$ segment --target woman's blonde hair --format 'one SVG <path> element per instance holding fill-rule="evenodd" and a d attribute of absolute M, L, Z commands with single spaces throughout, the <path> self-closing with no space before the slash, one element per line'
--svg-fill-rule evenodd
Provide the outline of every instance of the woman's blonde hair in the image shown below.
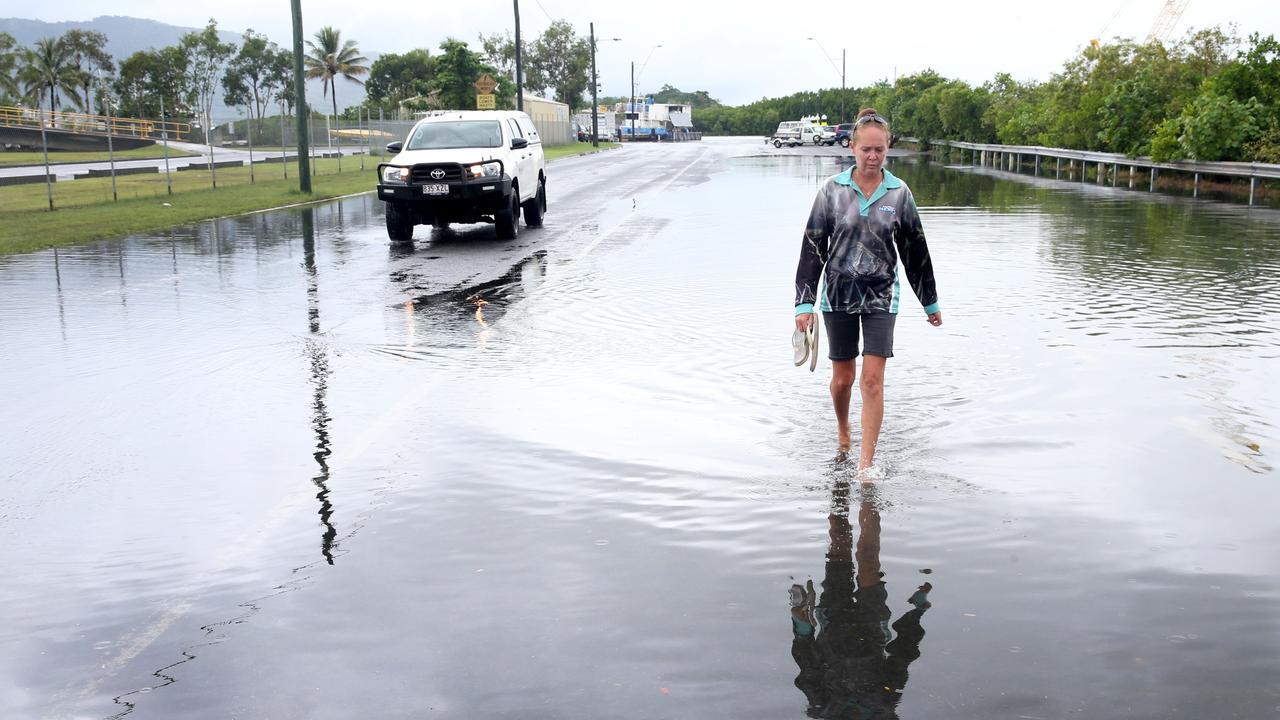
<path fill-rule="evenodd" d="M 868 107 L 860 110 L 857 117 L 854 122 L 853 132 L 851 134 L 851 138 L 856 141 L 857 132 L 862 126 L 870 124 L 878 125 L 884 129 L 887 141 L 891 136 L 890 125 L 887 119 L 883 118 L 874 108 Z"/>

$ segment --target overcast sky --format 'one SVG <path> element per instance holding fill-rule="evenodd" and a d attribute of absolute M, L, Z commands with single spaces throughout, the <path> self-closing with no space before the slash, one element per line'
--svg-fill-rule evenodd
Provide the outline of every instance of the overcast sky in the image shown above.
<path fill-rule="evenodd" d="M 1166 0 L 1003 0 L 840 3 L 821 0 L 810 2 L 618 2 L 614 0 L 519 0 L 523 38 L 531 41 L 555 19 L 566 19 L 585 37 L 592 21 L 600 38 L 621 37 L 621 41 L 600 43 L 597 55 L 598 70 L 605 95 L 627 95 L 631 62 L 635 60 L 639 92 L 653 91 L 667 83 L 686 91 L 705 90 L 722 102 L 734 105 L 820 87 L 840 87 L 841 50 L 848 50 L 846 85 L 855 87 L 932 67 L 943 75 L 979 84 L 1006 70 L 1020 79 L 1045 80 L 1093 37 L 1146 37 Z M 434 50 L 448 35 L 463 39 L 478 49 L 477 35 L 514 30 L 512 0 L 394 0 L 369 4 L 338 0 L 302 0 L 305 36 L 325 25 L 333 25 L 365 51 L 403 52 L 419 46 Z M 208 5 L 167 0 L 60 0 L 22 8 L 22 16 L 49 21 L 86 20 L 105 14 L 148 18 L 179 26 L 202 27 L 212 13 L 222 29 L 240 31 L 251 27 L 284 46 L 292 42 L 289 0 L 222 0 Z M 1280 34 L 1280 2 L 1273 0 L 1191 0 L 1174 31 L 1179 37 L 1186 29 L 1235 24 L 1241 37 L 1253 32 Z"/>

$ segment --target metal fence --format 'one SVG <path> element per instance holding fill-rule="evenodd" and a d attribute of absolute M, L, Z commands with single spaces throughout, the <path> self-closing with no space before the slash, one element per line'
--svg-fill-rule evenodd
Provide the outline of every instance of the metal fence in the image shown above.
<path fill-rule="evenodd" d="M 1247 178 L 1249 182 L 1249 204 L 1253 206 L 1259 179 L 1280 179 L 1280 164 L 1249 162 L 1201 162 L 1195 161 L 1157 162 L 1145 157 L 1133 158 L 1120 154 L 1038 146 L 1006 145 L 935 140 L 928 144 L 960 150 L 962 159 L 966 150 L 974 164 L 1018 172 L 1024 167 L 1024 158 L 1031 160 L 1037 176 L 1041 171 L 1042 159 L 1054 160 L 1056 177 L 1061 177 L 1063 160 L 1067 161 L 1072 169 L 1079 163 L 1081 181 L 1086 180 L 1090 166 L 1094 167 L 1097 184 L 1104 184 L 1109 176 L 1112 186 L 1117 185 L 1123 168 L 1128 170 L 1128 187 L 1134 187 L 1136 170 L 1141 169 L 1148 175 L 1150 191 L 1155 191 L 1157 179 L 1161 171 L 1173 171 L 1191 175 L 1193 179 L 1193 194 L 1198 196 L 1201 176 L 1213 176 Z M 919 142 L 914 138 L 901 138 L 905 140 Z"/>

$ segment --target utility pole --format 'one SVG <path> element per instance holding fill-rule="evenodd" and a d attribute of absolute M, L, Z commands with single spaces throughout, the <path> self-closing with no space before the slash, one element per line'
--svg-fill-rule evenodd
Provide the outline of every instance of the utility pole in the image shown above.
<path fill-rule="evenodd" d="M 523 111 L 523 94 L 522 59 L 521 37 L 520 26 L 520 17 L 518 5 L 518 0 L 513 0 L 515 19 L 515 52 L 516 74 L 516 96 L 517 110 Z"/>
<path fill-rule="evenodd" d="M 293 29 L 293 45 L 295 100 L 297 109 L 297 120 L 298 136 L 297 140 L 299 171 L 300 191 L 308 194 L 312 193 L 309 151 L 308 106 L 305 99 L 305 83 L 304 74 L 302 20 L 300 4 L 301 0 L 291 0 Z"/>
<path fill-rule="evenodd" d="M 599 147 L 598 136 L 598 108 L 597 87 L 596 64 L 596 43 L 594 33 L 594 22 L 589 23 L 591 51 L 591 85 L 592 107 L 592 147 Z"/>
<path fill-rule="evenodd" d="M 631 123 L 631 141 L 635 141 L 635 121 L 637 114 L 635 106 L 635 78 L 634 61 L 631 61 L 631 91 L 629 112 Z"/>
<path fill-rule="evenodd" d="M 842 59 L 841 72 L 842 82 L 841 105 L 841 116 L 837 125 L 846 122 L 845 105 L 846 86 L 845 81 L 846 56 L 847 50 L 842 48 Z"/>

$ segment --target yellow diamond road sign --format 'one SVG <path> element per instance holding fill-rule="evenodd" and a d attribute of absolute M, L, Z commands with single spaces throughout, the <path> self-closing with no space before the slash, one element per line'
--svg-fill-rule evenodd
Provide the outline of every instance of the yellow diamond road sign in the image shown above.
<path fill-rule="evenodd" d="M 492 94 L 496 87 L 497 83 L 491 75 L 485 73 L 473 84 L 482 96 Z"/>
<path fill-rule="evenodd" d="M 479 94 L 475 97 L 477 101 L 476 106 L 478 110 L 491 110 L 496 109 L 496 96 L 492 94 Z"/>

